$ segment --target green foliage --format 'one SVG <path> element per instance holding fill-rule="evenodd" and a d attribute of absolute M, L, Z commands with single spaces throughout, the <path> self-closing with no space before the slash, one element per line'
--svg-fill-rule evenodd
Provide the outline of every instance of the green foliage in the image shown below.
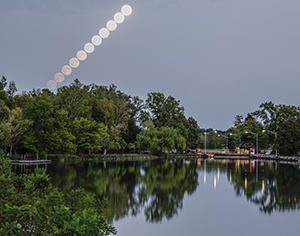
<path fill-rule="evenodd" d="M 95 122 L 97 121 L 91 121 L 85 118 L 81 118 L 79 121 L 76 117 L 75 119 L 70 126 L 70 130 L 75 137 L 75 144 L 77 145 L 77 149 L 79 153 L 85 152 L 86 153 L 96 153 L 96 152 L 101 150 L 102 147 L 100 143 L 101 140 L 107 138 L 108 134 L 107 132 L 107 128 L 101 123 L 99 124 Z"/>
<path fill-rule="evenodd" d="M 164 153 L 167 154 L 176 149 L 180 151 L 185 150 L 186 146 L 186 141 L 184 137 L 182 136 L 178 130 L 171 127 L 162 127 L 158 130 L 154 125 L 152 121 L 147 121 L 143 123 L 143 129 L 139 135 L 138 133 L 137 139 L 139 143 L 140 146 L 144 146 L 149 149 L 151 153 L 160 155 Z"/>
<path fill-rule="evenodd" d="M 184 113 L 184 108 L 180 105 L 180 101 L 171 96 L 165 97 L 163 93 L 157 93 L 151 92 L 153 93 L 148 93 L 148 97 L 146 101 L 145 108 L 146 109 L 142 111 L 142 121 L 144 122 L 148 120 L 151 120 L 155 126 L 155 127 L 160 128 L 160 127 L 165 126 L 177 128 L 178 124 L 177 121 L 180 117 L 180 115 Z"/>
<path fill-rule="evenodd" d="M 92 113 L 91 112 L 92 106 L 91 108 L 90 99 L 91 97 L 89 91 L 90 90 L 89 86 L 85 85 L 84 85 L 77 79 L 75 79 L 73 83 L 69 86 L 65 86 L 58 88 L 57 92 L 57 96 L 56 99 L 60 109 L 67 111 L 67 113 L 68 119 L 70 123 L 75 120 L 76 117 L 78 119 L 83 118 L 91 118 Z"/>
<path fill-rule="evenodd" d="M 74 136 L 68 132 L 67 127 L 68 115 L 65 110 L 58 109 L 58 107 L 54 105 L 50 97 L 46 94 L 42 94 L 34 97 L 28 107 L 25 114 L 25 118 L 29 119 L 33 122 L 31 128 L 25 132 L 24 137 L 23 143 L 25 147 L 29 150 L 34 153 L 39 153 L 43 151 L 55 153 L 74 153 L 76 146 L 72 141 L 74 140 Z"/>
<path fill-rule="evenodd" d="M 295 120 L 291 119 L 283 123 L 281 127 L 280 137 L 279 144 L 279 150 L 281 154 L 292 156 L 290 155 L 296 155 L 299 150 L 300 152 L 300 120 Z"/>
<path fill-rule="evenodd" d="M 103 213 L 103 208 L 107 206 L 107 201 L 101 202 L 97 200 L 94 194 L 86 192 L 83 188 L 73 190 L 68 194 L 64 194 L 51 185 L 49 176 L 46 174 L 44 169 L 35 169 L 34 174 L 17 176 L 10 172 L 10 165 L 2 158 L 0 168 L 0 235 L 108 235 L 111 233 L 115 234 L 116 230 L 107 222 Z"/>

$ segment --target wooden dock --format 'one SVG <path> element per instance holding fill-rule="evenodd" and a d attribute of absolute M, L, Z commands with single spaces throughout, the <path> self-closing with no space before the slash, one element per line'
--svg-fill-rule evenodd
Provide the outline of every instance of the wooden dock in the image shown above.
<path fill-rule="evenodd" d="M 45 164 L 47 164 L 51 163 L 51 160 L 9 160 L 12 164 L 27 165 Z"/>

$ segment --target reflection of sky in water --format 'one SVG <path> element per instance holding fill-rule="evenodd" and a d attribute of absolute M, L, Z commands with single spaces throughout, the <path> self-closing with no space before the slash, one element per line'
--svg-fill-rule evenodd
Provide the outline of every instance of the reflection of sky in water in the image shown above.
<path fill-rule="evenodd" d="M 145 217 L 143 213 L 139 213 L 136 217 L 128 217 L 120 220 L 114 223 L 120 235 L 142 236 L 163 235 L 181 236 L 184 235 L 263 235 L 276 235 L 280 236 L 285 235 L 289 232 L 289 234 L 296 235 L 298 231 L 298 225 L 299 211 L 283 212 L 275 211 L 270 215 L 260 212 L 257 205 L 250 203 L 245 196 L 237 197 L 232 185 L 232 171 L 239 172 L 239 168 L 245 168 L 242 162 L 240 167 L 234 170 L 228 168 L 225 172 L 220 170 L 216 163 L 214 171 L 206 171 L 202 160 L 201 167 L 197 169 L 198 175 L 198 186 L 196 191 L 191 195 L 185 194 L 182 211 L 180 209 L 178 215 L 169 220 L 164 218 L 161 222 L 153 224 L 145 222 Z M 262 191 L 265 191 L 265 181 L 261 180 Z M 250 185 L 246 177 L 244 182 L 246 189 Z M 206 166 L 213 164 L 206 162 Z M 225 163 L 220 165 L 227 165 Z"/>

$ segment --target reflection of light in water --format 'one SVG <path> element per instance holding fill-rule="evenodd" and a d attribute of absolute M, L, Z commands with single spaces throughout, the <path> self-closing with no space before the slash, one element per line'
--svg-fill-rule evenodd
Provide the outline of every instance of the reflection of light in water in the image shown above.
<path fill-rule="evenodd" d="M 86 59 L 87 57 L 87 53 L 85 51 L 81 50 L 79 51 L 78 51 L 76 55 L 78 59 L 82 61 Z"/>
<path fill-rule="evenodd" d="M 47 83 L 47 87 L 51 90 L 52 90 L 56 89 L 57 85 L 57 83 L 53 80 L 49 80 Z"/>
<path fill-rule="evenodd" d="M 230 184 L 232 181 L 232 174 L 230 169 Z"/>
<path fill-rule="evenodd" d="M 113 20 L 111 20 L 107 22 L 106 26 L 109 31 L 114 31 L 117 27 L 117 23 Z"/>
<path fill-rule="evenodd" d="M 124 22 L 125 18 L 123 14 L 119 12 L 115 14 L 114 17 L 115 22 L 117 22 L 119 24 L 123 22 Z"/>
<path fill-rule="evenodd" d="M 72 58 L 71 60 L 70 58 L 69 65 L 73 68 L 77 68 L 78 67 L 80 63 L 78 59 L 76 58 Z"/>
<path fill-rule="evenodd" d="M 204 160 L 204 184 L 206 184 L 206 160 Z"/>
<path fill-rule="evenodd" d="M 66 65 L 62 67 L 62 73 L 65 75 L 70 75 L 72 72 L 72 68 L 68 65 Z"/>
<path fill-rule="evenodd" d="M 96 36 L 93 36 L 91 42 L 92 40 L 92 42 L 95 46 L 99 46 L 102 42 L 102 38 L 98 35 L 94 35 Z"/>
<path fill-rule="evenodd" d="M 216 189 L 216 183 L 217 183 L 216 179 L 216 175 L 214 175 L 214 189 Z"/>
<path fill-rule="evenodd" d="M 54 77 L 54 79 L 55 81 L 60 83 L 64 81 L 64 75 L 61 73 L 56 73 Z"/>
<path fill-rule="evenodd" d="M 219 167 L 218 166 L 218 171 L 217 175 L 218 181 L 219 183 L 220 171 Z"/>
<path fill-rule="evenodd" d="M 245 188 L 247 191 L 247 178 L 245 178 Z"/>
<path fill-rule="evenodd" d="M 121 10 L 122 14 L 126 15 L 124 16 L 128 16 L 132 13 L 132 9 L 131 6 L 127 5 L 124 5 Z"/>
<path fill-rule="evenodd" d="M 264 179 L 262 182 L 262 192 L 264 192 L 265 188 Z"/>
<path fill-rule="evenodd" d="M 92 53 L 93 52 L 95 48 L 93 44 L 91 43 L 86 43 L 84 46 L 84 50 L 88 53 Z"/>
<path fill-rule="evenodd" d="M 106 28 L 101 28 L 99 31 L 99 33 L 100 37 L 104 38 L 104 39 L 108 37 L 110 33 L 108 29 Z"/>

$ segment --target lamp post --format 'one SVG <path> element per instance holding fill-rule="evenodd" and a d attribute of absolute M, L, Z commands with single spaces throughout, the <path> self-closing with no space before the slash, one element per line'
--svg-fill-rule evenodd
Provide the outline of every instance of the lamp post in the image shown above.
<path fill-rule="evenodd" d="M 218 136 L 220 137 L 221 136 L 226 138 L 226 150 L 228 150 L 228 136 L 223 135 L 219 134 Z"/>
<path fill-rule="evenodd" d="M 246 134 L 249 133 L 256 135 L 256 154 L 258 154 L 258 134 L 256 133 L 254 133 L 250 131 L 245 131 Z"/>
<path fill-rule="evenodd" d="M 214 133 L 212 132 L 217 133 L 217 131 L 212 131 L 210 132 L 204 132 L 205 138 L 205 150 L 204 151 L 206 155 L 206 135 L 210 133 Z"/>
<path fill-rule="evenodd" d="M 275 150 L 275 156 L 277 156 L 277 149 L 276 145 L 277 137 L 277 132 L 275 132 L 268 130 L 262 130 L 263 133 L 268 132 L 274 134 L 275 138 L 274 142 Z"/>

